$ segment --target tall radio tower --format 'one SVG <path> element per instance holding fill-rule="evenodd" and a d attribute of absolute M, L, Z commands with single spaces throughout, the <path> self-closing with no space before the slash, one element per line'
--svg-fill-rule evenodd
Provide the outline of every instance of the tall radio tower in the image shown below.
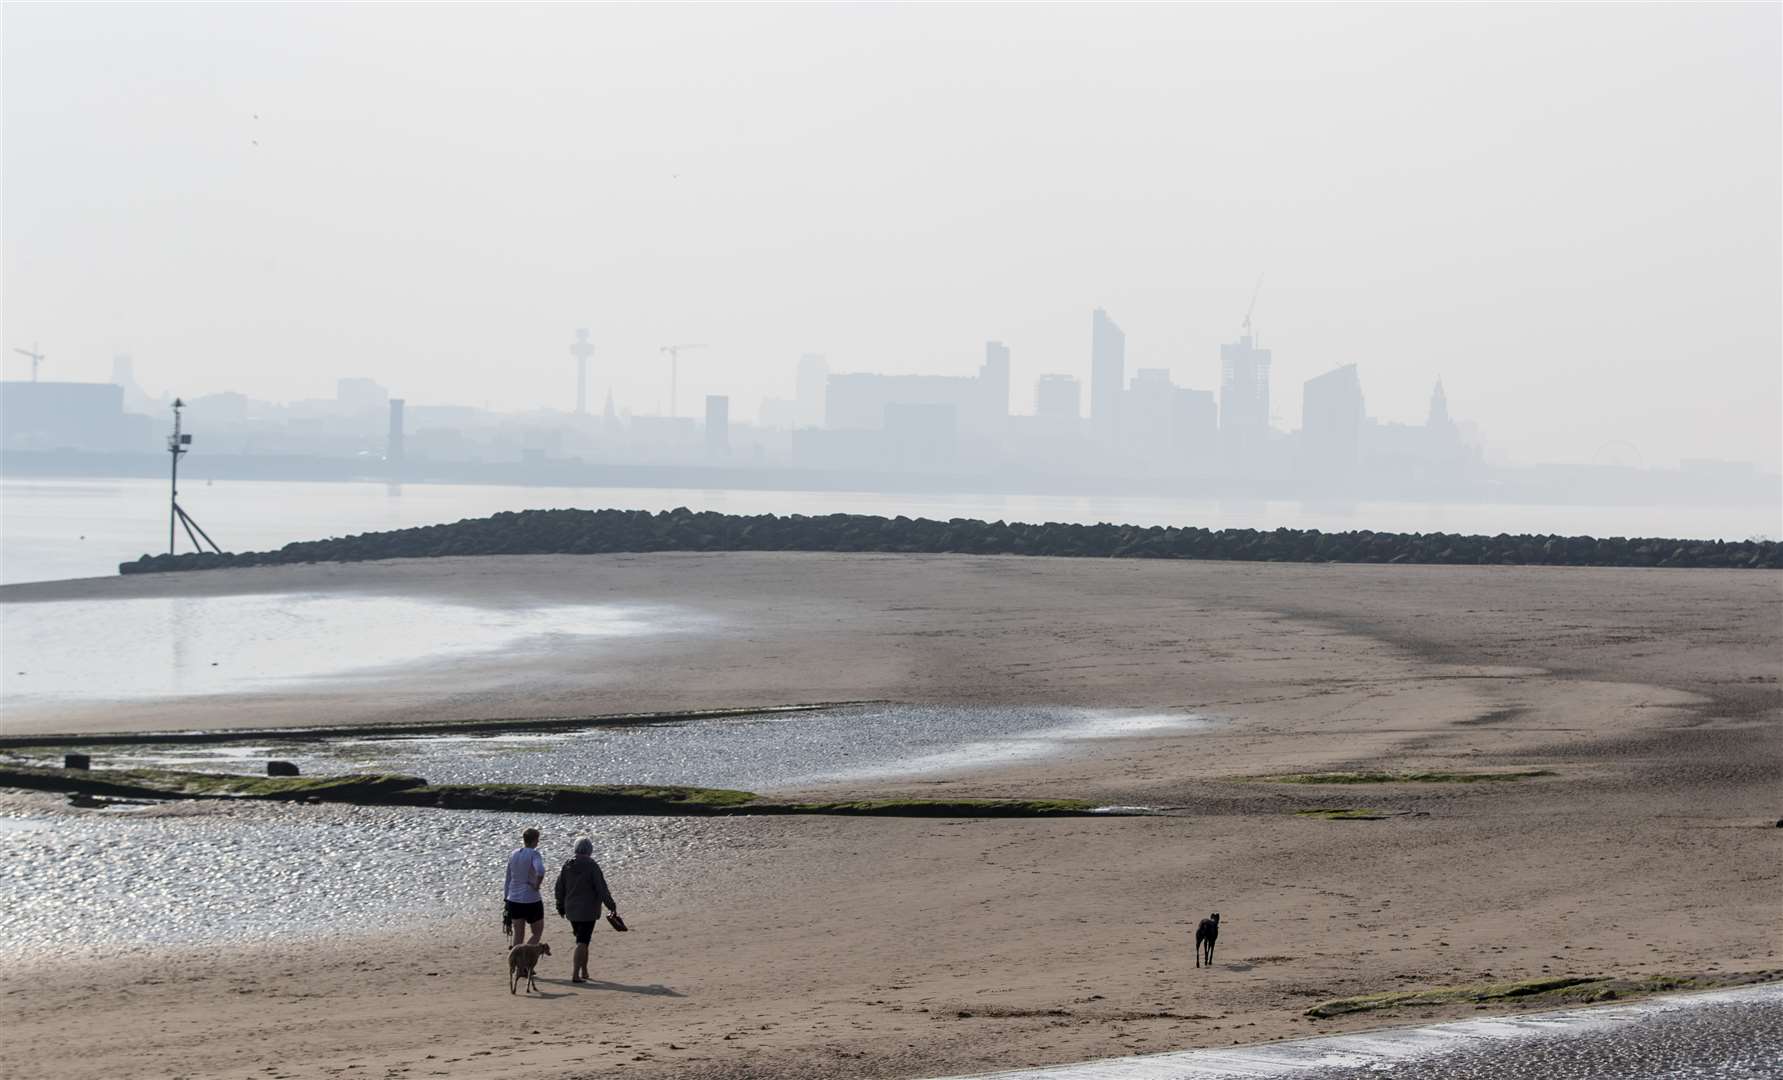
<path fill-rule="evenodd" d="M 587 415 L 587 384 L 588 362 L 595 350 L 589 340 L 590 331 L 586 329 L 576 329 L 576 342 L 569 346 L 569 352 L 577 362 L 577 385 L 576 414 Z"/>

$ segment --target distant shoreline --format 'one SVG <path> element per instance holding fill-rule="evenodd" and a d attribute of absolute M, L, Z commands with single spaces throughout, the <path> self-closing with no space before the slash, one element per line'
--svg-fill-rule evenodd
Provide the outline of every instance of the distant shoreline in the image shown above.
<path fill-rule="evenodd" d="M 1479 475 L 1447 483 L 1361 483 L 1346 489 L 1292 482 L 1284 478 L 1243 481 L 1211 472 L 1063 473 L 1018 466 L 928 472 L 738 464 L 635 464 L 564 459 L 500 462 L 410 460 L 393 467 L 380 457 L 330 457 L 296 454 L 212 454 L 192 454 L 182 461 L 182 477 L 198 480 L 452 484 L 560 488 L 587 487 L 875 493 L 884 495 L 1211 498 L 1242 500 L 1500 504 L 1613 507 L 1662 504 L 1779 506 L 1776 475 L 1753 469 L 1749 474 L 1697 476 L 1686 471 L 1561 464 L 1488 470 Z M 166 454 L 69 450 L 0 451 L 0 479 L 160 479 L 167 475 Z"/>

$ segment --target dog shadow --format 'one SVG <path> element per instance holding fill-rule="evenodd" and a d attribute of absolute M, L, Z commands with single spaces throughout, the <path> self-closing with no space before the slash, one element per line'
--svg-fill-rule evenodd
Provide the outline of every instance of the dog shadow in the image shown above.
<path fill-rule="evenodd" d="M 1239 972 L 1247 972 L 1253 970 L 1255 965 L 1248 963 L 1239 962 L 1220 965 L 1227 970 Z"/>
<path fill-rule="evenodd" d="M 661 997 L 685 998 L 685 994 L 661 984 L 640 985 L 626 984 L 605 980 L 590 980 L 580 983 L 574 983 L 567 979 L 541 978 L 537 982 L 566 988 L 566 992 L 543 995 L 549 997 L 563 997 L 575 995 L 585 990 L 609 991 Z M 543 992 L 535 992 L 536 997 Z"/>

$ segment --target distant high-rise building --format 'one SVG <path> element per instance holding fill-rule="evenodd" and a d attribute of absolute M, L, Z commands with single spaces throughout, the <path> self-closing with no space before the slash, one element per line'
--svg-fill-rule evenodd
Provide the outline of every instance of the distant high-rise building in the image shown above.
<path fill-rule="evenodd" d="M 151 411 L 155 403 L 143 392 L 136 382 L 134 375 L 133 358 L 126 354 L 117 354 L 113 357 L 111 383 L 122 387 L 124 395 L 124 407 L 126 411 L 142 413 Z"/>
<path fill-rule="evenodd" d="M 724 395 L 708 395 L 705 399 L 705 440 L 707 456 L 715 458 L 727 456 L 729 449 L 729 397 Z"/>
<path fill-rule="evenodd" d="M 20 380 L 0 382 L 0 438 L 8 449 L 45 450 L 75 449 L 106 450 L 148 450 L 155 445 L 149 431 L 150 419 L 140 414 L 125 415 L 123 388 L 113 383 L 82 383 Z"/>
<path fill-rule="evenodd" d="M 1122 408 L 1122 449 L 1137 456 L 1134 462 L 1152 471 L 1175 473 L 1212 471 L 1217 431 L 1217 414 L 1212 393 L 1175 386 L 1168 369 L 1140 369 L 1130 382 Z"/>
<path fill-rule="evenodd" d="M 986 417 L 994 423 L 1006 419 L 1009 411 L 1011 356 L 1009 347 L 1000 341 L 987 341 L 985 348 L 985 360 L 980 372 L 980 382 L 987 400 Z"/>
<path fill-rule="evenodd" d="M 1303 418 L 1301 436 L 1302 472 L 1308 479 L 1324 482 L 1344 480 L 1352 475 L 1358 465 L 1365 415 L 1363 395 L 1356 364 L 1348 364 L 1307 381 L 1303 388 Z"/>
<path fill-rule="evenodd" d="M 972 442 L 995 437 L 1007 431 L 1010 376 L 1010 351 L 1003 343 L 993 341 L 986 344 L 986 357 L 975 376 L 962 376 L 849 373 L 828 375 L 825 388 L 823 426 L 834 431 L 889 430 L 888 415 L 893 406 L 933 406 L 945 408 L 951 431 Z M 909 415 L 926 417 L 916 427 L 935 426 L 931 415 L 919 411 Z"/>
<path fill-rule="evenodd" d="M 1045 374 L 1040 377 L 1036 385 L 1035 412 L 1037 416 L 1054 420 L 1068 420 L 1074 423 L 1081 418 L 1081 384 L 1076 377 L 1063 374 Z"/>
<path fill-rule="evenodd" d="M 1221 345 L 1222 375 L 1220 406 L 1220 432 L 1228 467 L 1242 471 L 1259 465 L 1270 424 L 1270 370 L 1272 358 L 1270 350 L 1257 348 L 1253 336 L 1246 333 L 1238 342 Z"/>
<path fill-rule="evenodd" d="M 1449 413 L 1446 395 L 1442 382 L 1438 378 L 1432 393 L 1425 429 L 1426 455 L 1430 466 L 1456 472 L 1464 468 L 1468 453 L 1464 445 L 1460 428 Z"/>
<path fill-rule="evenodd" d="M 1128 386 L 1120 407 L 1121 429 L 1119 433 L 1123 450 L 1138 455 L 1139 459 L 1154 467 L 1166 464 L 1170 457 L 1175 386 L 1167 369 L 1147 368 L 1138 370 Z"/>
<path fill-rule="evenodd" d="M 797 426 L 805 428 L 823 427 L 825 421 L 827 405 L 826 399 L 829 367 L 824 356 L 815 354 L 806 354 L 800 357 L 798 364 L 795 400 L 796 404 Z"/>
<path fill-rule="evenodd" d="M 1462 428 L 1449 413 L 1445 389 L 1439 379 L 1432 391 L 1426 423 L 1415 425 L 1369 420 L 1364 424 L 1361 455 L 1363 467 L 1373 481 L 1385 478 L 1401 488 L 1425 492 L 1454 491 L 1453 485 L 1463 481 L 1481 462 L 1479 449 L 1463 438 Z"/>
<path fill-rule="evenodd" d="M 1172 425 L 1173 447 L 1178 466 L 1185 471 L 1204 474 L 1216 471 L 1218 455 L 1218 412 L 1213 392 L 1179 387 L 1173 393 Z"/>
<path fill-rule="evenodd" d="M 1125 383 L 1124 366 L 1125 334 L 1101 307 L 1093 312 L 1090 387 L 1090 414 L 1092 431 L 1100 441 L 1112 446 L 1118 439 L 1120 427 L 1120 405 Z"/>
<path fill-rule="evenodd" d="M 982 381 L 977 377 L 928 375 L 897 375 L 862 373 L 832 374 L 827 380 L 824 426 L 832 430 L 886 430 L 887 412 L 891 406 L 945 406 L 960 431 L 979 431 L 986 423 L 987 404 Z"/>
<path fill-rule="evenodd" d="M 884 408 L 883 437 L 895 468 L 921 470 L 947 467 L 955 462 L 959 449 L 958 441 L 959 413 L 954 405 L 942 402 L 888 402 Z"/>
<path fill-rule="evenodd" d="M 389 411 L 386 456 L 386 463 L 393 467 L 401 464 L 404 458 L 405 450 L 404 440 L 405 428 L 404 416 L 405 406 L 405 398 L 389 398 L 388 403 Z"/>

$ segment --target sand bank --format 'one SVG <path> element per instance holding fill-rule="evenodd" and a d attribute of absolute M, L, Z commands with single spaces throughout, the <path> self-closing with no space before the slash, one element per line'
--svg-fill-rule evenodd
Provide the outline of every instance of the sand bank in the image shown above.
<path fill-rule="evenodd" d="M 1383 990 L 1555 975 L 1778 968 L 1782 752 L 1783 574 L 1739 571 L 1246 565 L 995 558 L 793 555 L 484 558 L 257 570 L 4 588 L 6 602 L 187 592 L 360 591 L 513 606 L 552 600 L 681 604 L 714 620 L 715 632 L 476 659 L 346 690 L 321 685 L 273 697 L 114 705 L 28 718 L 35 730 L 99 730 L 658 710 L 859 699 L 1168 708 L 1220 718 L 1217 730 L 1095 743 L 1076 756 L 941 780 L 864 784 L 841 793 L 1090 798 L 1173 808 L 1164 818 L 1013 821 L 759 820 L 745 845 L 701 848 L 613 883 L 636 933 L 596 938 L 593 987 L 551 981 L 545 1000 L 508 997 L 495 930 L 463 921 L 392 927 L 378 942 L 161 954 L 58 972 L 51 996 L 33 964 L 0 979 L 8 1030 L 0 1070 L 29 1075 L 75 1014 L 106 1016 L 107 1039 L 56 1066 L 60 1075 L 559 1076 L 574 1075 L 919 1076 L 1264 1039 L 1445 1015 L 1445 1007 L 1313 1021 L 1302 1015 L 1316 1001 Z M 1238 778 L 1312 770 L 1552 771 L 1514 783 L 1272 786 Z M 1195 919 L 1217 908 L 1226 924 L 1215 969 L 1193 969 L 1187 940 Z M 1291 812 L 1311 800 L 1389 812 L 1375 820 L 1331 820 Z"/>

